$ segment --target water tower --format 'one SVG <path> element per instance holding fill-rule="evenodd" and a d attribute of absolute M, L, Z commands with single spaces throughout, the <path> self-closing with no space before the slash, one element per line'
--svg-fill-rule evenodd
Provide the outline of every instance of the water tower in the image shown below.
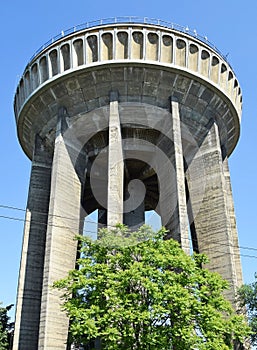
<path fill-rule="evenodd" d="M 60 309 L 59 293 L 51 288 L 52 283 L 65 275 L 74 267 L 77 251 L 74 235 L 83 230 L 84 217 L 97 210 L 99 224 L 111 227 L 120 221 L 134 229 L 145 222 L 145 212 L 153 210 L 158 214 L 172 237 L 179 241 L 185 251 L 194 250 L 208 255 L 211 260 L 208 268 L 219 273 L 230 282 L 231 288 L 227 296 L 233 302 L 236 287 L 242 283 L 241 267 L 228 163 L 228 158 L 235 147 L 239 137 L 242 97 L 238 80 L 226 59 L 209 41 L 186 28 L 157 20 L 133 18 L 116 18 L 84 24 L 62 33 L 44 45 L 31 59 L 25 69 L 16 91 L 14 105 L 19 141 L 24 151 L 32 163 L 18 290 L 14 342 L 14 350 L 57 349 L 66 349 L 68 319 Z"/>

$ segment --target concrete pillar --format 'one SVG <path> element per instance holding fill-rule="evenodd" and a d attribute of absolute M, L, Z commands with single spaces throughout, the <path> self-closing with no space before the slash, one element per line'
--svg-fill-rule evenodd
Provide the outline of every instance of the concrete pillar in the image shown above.
<path fill-rule="evenodd" d="M 25 221 L 22 251 L 17 298 L 15 328 L 13 350 L 21 350 L 38 349 L 38 337 L 40 313 L 44 258 L 45 250 L 45 243 L 48 215 L 49 196 L 51 179 L 51 169 L 52 157 L 47 151 L 40 137 L 36 135 L 32 165 L 28 198 Z"/>
<path fill-rule="evenodd" d="M 233 200 L 232 193 L 232 189 L 231 185 L 229 168 L 228 161 L 227 157 L 226 156 L 223 162 L 223 166 L 226 183 L 226 196 L 228 209 L 230 217 L 231 231 L 231 237 L 233 246 L 232 248 L 234 263 L 236 271 L 236 286 L 241 286 L 243 283 L 242 269 L 241 264 L 240 253 L 237 230 L 236 219 Z"/>
<path fill-rule="evenodd" d="M 107 215 L 107 223 L 108 227 L 112 227 L 119 223 L 123 223 L 123 206 L 124 166 L 123 155 L 122 140 L 120 122 L 118 106 L 118 94 L 115 92 L 110 92 L 110 104 L 109 127 L 109 137 L 108 160 L 108 191 L 107 206 L 108 210 Z"/>
<path fill-rule="evenodd" d="M 74 168 L 74 158 L 78 154 L 71 139 L 68 137 L 65 110 L 61 109 L 59 113 L 54 152 L 52 169 L 51 190 L 49 207 L 48 224 L 45 255 L 43 287 L 42 294 L 40 326 L 39 349 L 55 350 L 59 349 L 65 350 L 68 330 L 68 319 L 65 313 L 61 310 L 60 303 L 60 292 L 52 288 L 53 282 L 68 275 L 68 271 L 74 268 L 75 264 L 77 249 L 77 243 L 74 239 L 76 234 L 78 234 L 80 229 L 81 197 L 81 184 L 78 176 Z"/>
<path fill-rule="evenodd" d="M 231 225 L 231 204 L 228 205 L 227 195 L 228 183 L 229 179 L 226 180 L 223 165 L 218 129 L 217 125 L 214 123 L 210 129 L 195 158 L 200 157 L 204 166 L 205 174 L 199 173 L 199 186 L 205 189 L 201 198 L 195 195 L 190 198 L 194 215 L 194 223 L 196 231 L 198 244 L 200 253 L 204 253 L 209 257 L 210 261 L 207 267 L 211 270 L 217 272 L 230 283 L 232 288 L 226 293 L 226 297 L 232 302 L 234 301 L 236 285 L 237 283 L 236 272 L 233 250 L 233 237 Z M 190 177 L 189 180 L 189 189 L 190 187 Z M 196 206 L 199 209 L 195 210 Z"/>
<path fill-rule="evenodd" d="M 170 232 L 170 236 L 175 239 L 180 243 L 183 250 L 188 253 L 190 252 L 189 244 L 188 227 L 187 206 L 186 202 L 185 179 L 184 171 L 183 154 L 180 119 L 179 104 L 175 99 L 171 99 L 171 107 L 172 121 L 170 130 L 167 130 L 166 136 L 173 141 L 173 153 L 170 157 L 170 161 L 172 162 L 174 169 L 173 174 L 174 178 L 166 179 L 167 194 L 169 192 L 168 187 L 173 188 L 169 191 L 173 193 L 172 199 L 170 198 L 166 198 L 161 194 L 164 200 L 164 204 L 168 205 L 172 210 L 168 211 L 171 215 L 165 226 Z M 162 223 L 164 218 L 162 213 Z"/>

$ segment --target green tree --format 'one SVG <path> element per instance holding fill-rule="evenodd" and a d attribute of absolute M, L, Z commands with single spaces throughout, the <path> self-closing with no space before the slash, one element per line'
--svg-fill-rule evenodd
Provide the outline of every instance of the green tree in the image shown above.
<path fill-rule="evenodd" d="M 247 317 L 248 317 L 248 321 L 252 331 L 251 336 L 251 342 L 252 346 L 257 345 L 257 272 L 255 275 L 255 281 L 250 284 L 246 284 L 241 287 L 238 292 L 238 295 L 239 303 L 241 307 L 246 309 Z"/>
<path fill-rule="evenodd" d="M 13 304 L 5 307 L 1 307 L 0 305 L 0 350 L 6 350 L 11 348 L 12 335 L 13 331 L 13 323 L 10 323 L 9 321 L 10 319 L 7 314 L 10 309 L 12 308 Z M 1 302 L 0 304 L 1 306 Z"/>
<path fill-rule="evenodd" d="M 222 292 L 229 286 L 220 276 L 201 267 L 208 259 L 203 255 L 189 256 L 183 252 L 178 243 L 173 240 L 164 240 L 166 233 L 164 229 L 155 233 L 149 228 L 145 226 L 135 232 L 129 232 L 128 228 L 122 225 L 117 225 L 115 229 L 109 231 L 105 229 L 100 231 L 98 241 L 93 241 L 86 237 L 80 237 L 81 245 L 81 257 L 78 261 L 79 269 L 71 270 L 67 278 L 55 283 L 55 287 L 59 288 L 63 293 L 64 307 L 70 317 L 70 333 L 76 343 L 82 344 L 87 348 L 95 348 L 88 345 L 92 339 L 101 339 L 101 349 L 116 350 L 174 349 L 178 350 L 193 349 L 233 349 L 233 341 L 243 341 L 249 330 L 243 317 L 235 314 L 229 302 L 224 299 Z"/>

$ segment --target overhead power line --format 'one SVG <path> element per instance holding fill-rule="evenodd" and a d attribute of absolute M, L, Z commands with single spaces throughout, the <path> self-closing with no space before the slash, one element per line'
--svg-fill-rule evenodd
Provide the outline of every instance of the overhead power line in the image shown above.
<path fill-rule="evenodd" d="M 233 248 L 234 247 L 244 250 L 255 251 L 257 251 L 257 248 L 253 247 L 239 246 L 234 246 L 231 244 L 223 243 L 220 241 L 210 241 L 210 243 L 212 243 L 218 246 L 225 246 Z M 40 221 L 34 221 L 34 223 L 46 226 L 50 226 L 55 227 L 67 229 L 74 233 L 75 234 L 72 229 L 72 227 L 64 225 L 59 225 L 52 223 L 48 223 Z M 31 221 L 24 218 L 22 218 L 5 215 L 0 215 L 0 218 L 10 220 L 17 221 L 25 223 Z M 25 213 L 26 209 L 8 205 L 0 204 L 0 208 L 9 210 L 20 211 Z M 75 218 L 51 214 L 50 215 L 46 213 L 41 212 L 37 212 L 37 214 L 47 215 L 51 217 L 55 217 L 61 219 L 68 220 L 72 220 L 77 222 L 77 218 Z M 98 223 L 85 217 L 85 218 L 81 219 L 81 224 L 82 222 L 83 224 L 86 219 L 86 223 L 91 224 L 98 225 Z M 257 256 L 253 255 L 245 254 L 239 254 L 235 253 L 233 254 L 238 255 L 242 257 L 245 257 L 257 259 Z M 94 231 L 88 230 L 90 229 L 83 228 L 83 234 L 96 234 L 96 230 Z M 220 253 L 224 255 L 228 253 L 223 251 L 219 251 L 215 249 L 215 252 Z M 100 224 L 102 228 L 103 226 L 107 227 L 107 225 Z M 188 238 L 189 242 L 190 241 L 192 240 Z M 115 226 L 111 227 L 115 228 Z"/>

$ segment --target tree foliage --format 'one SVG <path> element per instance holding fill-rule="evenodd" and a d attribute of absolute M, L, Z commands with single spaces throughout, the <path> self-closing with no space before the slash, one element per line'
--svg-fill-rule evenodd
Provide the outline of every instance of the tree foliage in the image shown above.
<path fill-rule="evenodd" d="M 0 350 L 5 350 L 10 349 L 12 335 L 13 329 L 14 324 L 9 322 L 10 319 L 8 315 L 8 311 L 12 308 L 13 305 L 10 305 L 5 307 L 1 307 L 1 302 L 0 305 Z"/>
<path fill-rule="evenodd" d="M 255 280 L 254 282 L 250 284 L 246 284 L 241 287 L 238 292 L 239 303 L 241 307 L 246 309 L 247 314 L 249 323 L 250 326 L 252 331 L 251 336 L 251 341 L 252 345 L 257 345 L 257 272 L 255 275 Z"/>
<path fill-rule="evenodd" d="M 164 239 L 166 233 L 164 229 L 154 233 L 149 227 L 144 226 L 136 232 L 129 232 L 128 228 L 122 225 L 118 225 L 115 229 L 109 231 L 105 229 L 100 231 L 98 241 L 93 241 L 86 237 L 80 237 L 81 245 L 81 257 L 78 261 L 79 269 L 72 270 L 66 278 L 55 283 L 55 287 L 59 288 L 63 293 L 64 307 L 70 317 L 70 333 L 76 342 L 86 345 L 93 339 L 101 339 L 101 349 L 116 350 L 134 349 L 139 350 L 174 349 L 178 350 L 193 349 L 233 349 L 233 341 L 242 341 L 248 333 L 248 328 L 242 316 L 236 315 L 229 302 L 224 299 L 222 292 L 229 286 L 220 276 L 201 267 L 208 259 L 203 255 L 188 256 L 182 250 L 176 241 Z"/>

